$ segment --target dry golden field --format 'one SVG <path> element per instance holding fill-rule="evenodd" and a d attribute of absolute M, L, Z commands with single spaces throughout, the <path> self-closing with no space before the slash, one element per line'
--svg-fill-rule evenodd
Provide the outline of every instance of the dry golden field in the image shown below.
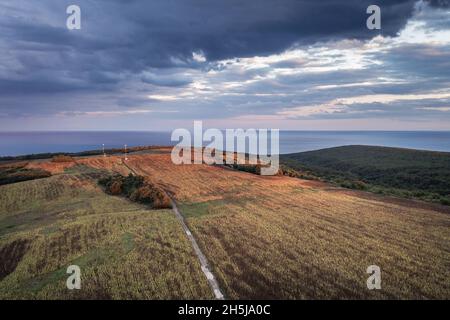
<path fill-rule="evenodd" d="M 282 176 L 264 177 L 214 166 L 200 165 L 173 165 L 168 152 L 131 155 L 125 166 L 120 156 L 79 158 L 75 163 L 30 162 L 27 166 L 46 169 L 56 175 L 49 178 L 0 186 L 0 298 L 134 298 L 139 299 L 212 298 L 212 294 L 188 240 L 171 210 L 150 210 L 121 198 L 106 195 L 96 185 L 91 172 L 106 170 L 127 174 L 131 170 L 147 177 L 174 196 L 190 228 L 208 259 L 226 297 L 232 299 L 272 298 L 277 299 L 373 299 L 450 298 L 450 215 L 443 207 L 384 198 L 330 187 L 324 184 Z M 65 288 L 65 268 L 71 264 L 81 265 L 83 272 L 82 290 L 71 292 Z M 382 272 L 382 290 L 368 290 L 366 285 L 368 265 L 379 265 Z"/>
<path fill-rule="evenodd" d="M 329 187 L 323 184 L 286 177 L 265 177 L 203 165 L 173 166 L 167 154 L 148 158 L 140 155 L 127 163 L 140 173 L 158 180 L 174 193 L 181 204 L 180 208 L 210 261 L 228 298 L 243 298 L 247 299 L 266 298 L 282 299 L 317 298 L 420 298 L 450 298 L 450 216 L 444 207 L 423 205 L 407 201 L 400 201 Z M 382 290 L 368 290 L 366 284 L 368 265 L 379 265 L 382 271 Z"/>

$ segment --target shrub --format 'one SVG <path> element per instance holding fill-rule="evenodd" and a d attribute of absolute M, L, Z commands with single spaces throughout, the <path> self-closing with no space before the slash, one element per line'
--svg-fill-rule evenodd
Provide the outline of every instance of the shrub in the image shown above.
<path fill-rule="evenodd" d="M 124 194 L 128 197 L 130 197 L 133 192 L 137 189 L 144 185 L 144 177 L 140 176 L 137 176 L 130 174 L 126 177 L 121 177 L 122 179 L 122 190 Z"/>
<path fill-rule="evenodd" d="M 97 182 L 102 186 L 103 186 L 106 193 L 113 195 L 123 195 L 132 201 L 151 205 L 154 209 L 171 208 L 171 200 L 165 192 L 154 184 L 145 181 L 144 177 L 132 175 L 131 174 L 126 177 L 119 175 L 104 177 Z"/>
<path fill-rule="evenodd" d="M 118 195 L 122 194 L 122 181 L 118 180 L 117 181 L 113 181 L 109 187 L 109 193 L 113 195 Z"/>
<path fill-rule="evenodd" d="M 365 190 L 369 187 L 362 181 L 354 181 L 352 184 L 352 188 L 354 189 L 361 190 Z"/>
<path fill-rule="evenodd" d="M 449 205 L 450 207 L 450 198 L 448 197 L 443 197 L 440 199 L 440 203 L 444 205 Z"/>
<path fill-rule="evenodd" d="M 168 208 L 172 208 L 170 198 L 166 194 L 166 193 L 159 188 L 152 184 L 147 183 L 135 190 L 130 196 L 130 200 L 137 202 L 145 203 L 147 204 L 151 204 L 153 208 L 159 209 Z"/>
<path fill-rule="evenodd" d="M 233 168 L 236 170 L 247 172 L 259 175 L 261 171 L 260 170 L 261 165 L 245 164 L 233 164 L 232 167 Z"/>

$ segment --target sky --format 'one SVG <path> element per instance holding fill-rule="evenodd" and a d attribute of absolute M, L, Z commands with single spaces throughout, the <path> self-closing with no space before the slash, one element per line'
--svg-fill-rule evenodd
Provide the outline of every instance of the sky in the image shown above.
<path fill-rule="evenodd" d="M 331 0 L 101 0 L 2 0 L 0 4 L 0 131 L 47 130 L 133 130 L 168 131 L 177 128 L 191 128 L 194 120 L 203 120 L 204 127 L 227 128 L 271 128 L 285 130 L 450 130 L 450 0 L 415 1 Z M 368 30 L 366 8 L 373 3 L 381 7 L 381 30 Z M 68 30 L 66 8 L 73 3 L 81 8 L 81 30 Z"/>

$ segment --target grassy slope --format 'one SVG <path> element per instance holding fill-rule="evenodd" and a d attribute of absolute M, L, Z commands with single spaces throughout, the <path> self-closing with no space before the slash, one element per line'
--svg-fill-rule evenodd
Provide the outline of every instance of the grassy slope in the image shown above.
<path fill-rule="evenodd" d="M 192 249 L 171 210 L 151 210 L 118 197 L 108 196 L 101 191 L 92 177 L 92 169 L 80 166 L 49 178 L 0 186 L 0 298 L 41 298 L 50 299 L 83 298 L 91 299 L 102 298 L 164 299 L 175 298 L 210 298 L 211 294 Z M 66 267 L 72 264 L 80 265 L 82 272 L 82 290 L 69 291 L 64 284 L 67 278 Z"/>
<path fill-rule="evenodd" d="M 146 174 L 162 182 L 176 194 L 180 209 L 186 217 L 190 227 L 211 263 L 221 285 L 229 298 L 280 298 L 450 298 L 450 286 L 448 282 L 450 257 L 450 215 L 427 207 L 421 208 L 386 201 L 381 196 L 371 199 L 363 198 L 355 192 L 325 187 L 314 182 L 285 177 L 265 177 L 203 165 L 173 166 L 168 156 L 132 157 L 128 164 L 141 174 Z M 383 283 L 381 291 L 369 291 L 366 286 L 366 268 L 373 264 L 381 266 Z"/>
<path fill-rule="evenodd" d="M 281 159 L 282 164 L 304 173 L 322 178 L 327 181 L 334 182 L 346 187 L 364 189 L 383 193 L 417 198 L 434 201 L 440 201 L 445 204 L 450 204 L 450 153 L 423 151 L 405 149 L 367 146 L 346 146 L 315 151 L 283 155 Z"/>

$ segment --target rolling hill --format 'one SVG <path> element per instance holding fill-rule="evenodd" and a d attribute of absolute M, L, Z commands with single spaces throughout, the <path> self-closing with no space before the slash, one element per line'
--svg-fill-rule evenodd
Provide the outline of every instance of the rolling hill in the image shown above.
<path fill-rule="evenodd" d="M 282 155 L 281 163 L 290 168 L 312 178 L 319 178 L 325 181 L 334 183 L 344 187 L 366 190 L 384 194 L 423 199 L 429 201 L 441 202 L 443 204 L 450 204 L 450 153 L 442 152 L 423 151 L 408 149 L 368 146 L 344 146 L 314 151 Z"/>
<path fill-rule="evenodd" d="M 52 173 L 50 177 L 14 183 L 0 186 L 0 299 L 191 299 L 210 299 L 214 296 L 186 234 L 172 210 L 166 209 L 153 209 L 120 196 L 106 194 L 98 184 L 98 179 L 104 172 L 128 175 L 131 171 L 146 178 L 172 196 L 210 266 L 225 297 L 229 299 L 446 299 L 450 298 L 450 268 L 450 217 L 448 207 L 405 200 L 398 201 L 379 195 L 369 197 L 361 192 L 334 187 L 326 183 L 283 176 L 262 176 L 216 166 L 200 165 L 174 165 L 170 159 L 170 149 L 159 152 L 130 154 L 127 161 L 120 155 L 83 157 L 76 157 L 73 162 L 57 163 L 44 160 L 30 161 L 24 169 L 39 169 Z M 82 290 L 68 290 L 65 285 L 67 265 L 78 264 L 82 271 Z M 368 290 L 366 269 L 369 265 L 378 265 L 382 271 L 382 290 Z"/>

